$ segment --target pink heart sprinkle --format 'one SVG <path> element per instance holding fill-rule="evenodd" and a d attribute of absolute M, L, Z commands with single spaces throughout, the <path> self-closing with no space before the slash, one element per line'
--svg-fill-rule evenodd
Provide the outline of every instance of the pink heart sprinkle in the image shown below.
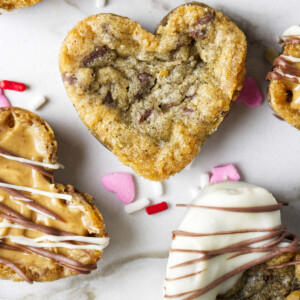
<path fill-rule="evenodd" d="M 218 166 L 213 167 L 212 172 L 212 176 L 210 180 L 210 183 L 215 183 L 222 182 L 226 180 L 233 181 L 238 181 L 240 178 L 240 176 L 237 170 L 233 164 L 228 164 L 224 165 Z"/>
<path fill-rule="evenodd" d="M 242 102 L 246 105 L 250 107 L 253 107 L 261 105 L 262 101 L 263 100 L 262 95 L 257 85 L 252 77 L 246 77 L 244 81 L 243 87 L 238 98 L 237 98 L 236 102 Z"/>
<path fill-rule="evenodd" d="M 0 107 L 7 107 L 11 106 L 11 105 L 7 98 L 4 96 L 3 91 L 0 87 Z"/>
<path fill-rule="evenodd" d="M 133 178 L 131 174 L 127 173 L 110 173 L 105 175 L 102 179 L 102 183 L 105 188 L 110 191 L 115 193 L 119 200 L 126 204 L 130 203 L 134 200 L 135 196 L 135 188 Z"/>

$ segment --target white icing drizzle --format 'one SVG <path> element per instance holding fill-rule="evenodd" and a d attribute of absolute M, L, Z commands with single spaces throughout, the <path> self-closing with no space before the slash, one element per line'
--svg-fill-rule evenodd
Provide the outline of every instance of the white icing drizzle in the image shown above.
<path fill-rule="evenodd" d="M 218 278 L 247 263 L 266 255 L 266 253 L 257 252 L 253 253 L 243 254 L 230 259 L 233 253 L 222 254 L 218 256 L 202 261 L 178 267 L 175 266 L 191 260 L 202 258 L 203 254 L 198 253 L 175 251 L 171 251 L 167 267 L 166 278 L 164 286 L 165 299 L 185 299 L 193 293 L 191 293 L 176 297 L 169 298 L 166 296 L 172 296 L 204 288 Z M 211 209 L 205 209 L 198 207 L 190 207 L 178 230 L 179 231 L 194 233 L 202 233 L 206 234 L 242 230 L 269 229 L 281 225 L 280 215 L 280 211 L 254 213 L 236 212 Z M 195 205 L 221 207 L 253 207 L 273 205 L 277 203 L 275 199 L 269 192 L 262 188 L 241 182 L 226 182 L 206 186 L 192 203 Z M 265 236 L 269 232 L 248 232 L 244 233 L 226 234 L 210 236 L 195 237 L 180 235 L 176 235 L 172 243 L 172 249 L 199 251 L 200 250 L 216 250 L 246 240 Z M 242 274 L 238 274 L 213 288 L 203 295 L 194 299 L 203 300 L 215 300 L 218 294 L 222 294 L 231 288 Z M 271 239 L 249 245 L 251 247 L 258 247 L 267 244 Z"/>
<path fill-rule="evenodd" d="M 30 192 L 34 194 L 37 194 L 46 196 L 52 198 L 62 199 L 70 201 L 72 198 L 72 196 L 70 195 L 60 193 L 56 193 L 48 192 L 37 189 L 26 187 L 9 184 L 1 182 L 0 181 L 0 186 L 1 186 L 14 189 L 16 190 L 20 190 Z"/>
<path fill-rule="evenodd" d="M 40 237 L 36 238 L 28 238 L 23 236 L 11 235 L 1 236 L 0 239 L 10 239 L 10 241 L 21 245 L 32 246 L 41 248 L 42 247 L 46 248 L 57 247 L 62 247 L 70 249 L 76 249 L 97 250 L 102 250 L 108 245 L 109 241 L 109 237 L 97 237 L 75 236 L 62 236 L 44 235 Z M 65 242 L 62 241 L 73 241 L 87 243 L 92 243 L 85 245 L 78 245 Z M 42 242 L 44 241 L 51 241 L 49 242 Z"/>
<path fill-rule="evenodd" d="M 4 158 L 20 162 L 21 163 L 25 163 L 33 165 L 35 165 L 47 168 L 54 169 L 64 168 L 64 166 L 63 165 L 58 163 L 54 164 L 40 162 L 32 160 L 27 159 L 20 157 L 9 155 L 4 154 L 0 153 L 0 156 L 4 157 Z"/>
<path fill-rule="evenodd" d="M 28 228 L 21 225 L 14 224 L 12 223 L 0 222 L 0 228 L 15 228 L 19 229 L 32 230 L 36 230 L 34 229 Z"/>
<path fill-rule="evenodd" d="M 291 75 L 287 73 L 282 72 L 280 69 L 277 69 L 273 71 L 279 74 L 284 77 L 291 79 L 295 78 L 300 81 L 300 77 L 293 75 Z"/>
<path fill-rule="evenodd" d="M 25 205 L 27 208 L 40 214 L 48 218 L 50 218 L 54 220 L 56 219 L 54 217 L 31 206 L 30 205 L 30 204 L 23 203 L 17 200 L 20 200 L 30 202 L 30 200 L 25 198 L 11 197 L 11 200 L 21 205 Z"/>
<path fill-rule="evenodd" d="M 298 62 L 300 62 L 300 58 L 296 58 L 292 56 L 281 55 L 279 56 L 289 61 L 297 63 Z"/>
<path fill-rule="evenodd" d="M 28 209 L 29 207 L 29 209 L 38 213 L 45 216 L 45 217 L 50 218 L 54 220 L 56 219 L 52 216 L 33 207 L 28 204 L 27 205 L 25 204 Z"/>
<path fill-rule="evenodd" d="M 282 39 L 285 41 L 292 37 L 299 37 L 300 39 L 300 26 L 298 25 L 294 25 L 290 27 L 286 30 L 284 32 L 282 36 Z"/>

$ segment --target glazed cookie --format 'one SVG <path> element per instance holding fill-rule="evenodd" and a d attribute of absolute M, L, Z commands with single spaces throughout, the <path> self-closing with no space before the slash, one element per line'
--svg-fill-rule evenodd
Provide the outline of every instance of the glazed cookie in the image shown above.
<path fill-rule="evenodd" d="M 168 263 L 164 289 L 164 295 L 165 299 L 233 300 L 284 299 L 290 294 L 299 293 L 300 285 L 300 247 L 298 237 L 288 232 L 285 226 L 281 225 L 280 212 L 283 203 L 278 203 L 270 193 L 262 188 L 241 182 L 225 182 L 206 186 L 192 204 L 178 205 L 190 208 L 178 229 L 173 232 L 173 240 Z"/>
<path fill-rule="evenodd" d="M 87 274 L 97 268 L 97 262 L 101 256 L 103 249 L 108 245 L 108 240 L 103 219 L 93 202 L 92 197 L 88 194 L 77 191 L 73 186 L 55 183 L 53 179 L 53 170 L 59 168 L 57 161 L 57 144 L 52 130 L 48 124 L 36 115 L 28 111 L 18 108 L 0 108 L 0 239 L 0 278 L 16 281 L 24 280 L 30 283 L 34 281 L 50 281 L 78 274 Z"/>
<path fill-rule="evenodd" d="M 59 59 L 60 69 L 67 92 L 84 123 L 100 142 L 115 154 L 125 164 L 131 167 L 138 174 L 152 180 L 162 181 L 185 167 L 199 152 L 201 146 L 216 129 L 229 111 L 232 100 L 236 98 L 242 86 L 245 70 L 246 42 L 244 34 L 230 19 L 221 13 L 203 4 L 191 3 L 177 8 L 165 18 L 154 34 L 147 32 L 137 23 L 127 18 L 111 14 L 101 14 L 90 17 L 78 23 L 68 34 L 62 46 Z"/>
<path fill-rule="evenodd" d="M 42 1 L 43 0 L 1 0 L 0 3 L 0 9 L 9 10 L 17 9 L 22 8 L 36 4 Z"/>
<path fill-rule="evenodd" d="M 283 54 L 276 58 L 273 63 L 274 67 L 273 71 L 268 73 L 266 78 L 270 80 L 268 95 L 269 102 L 274 111 L 285 120 L 298 129 L 300 129 L 300 26 L 293 26 L 284 32 L 282 39 L 284 49 Z"/>

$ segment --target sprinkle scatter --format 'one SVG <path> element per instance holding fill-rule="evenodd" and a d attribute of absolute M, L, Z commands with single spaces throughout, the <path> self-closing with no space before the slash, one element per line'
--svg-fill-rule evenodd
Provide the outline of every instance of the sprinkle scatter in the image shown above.
<path fill-rule="evenodd" d="M 150 215 L 158 213 L 168 209 L 168 204 L 166 202 L 162 202 L 160 203 L 146 207 L 146 209 L 145 209 L 148 215 Z"/>
<path fill-rule="evenodd" d="M 44 96 L 40 95 L 38 96 L 37 96 L 30 102 L 29 103 L 29 108 L 32 110 L 37 110 L 43 106 L 46 102 L 47 100 Z"/>
<path fill-rule="evenodd" d="M 115 193 L 119 200 L 124 203 L 127 204 L 131 203 L 134 200 L 135 196 L 135 187 L 132 175 L 128 173 L 110 173 L 105 175 L 102 179 L 102 183 L 105 188 L 109 191 Z"/>
<path fill-rule="evenodd" d="M 0 107 L 7 107 L 11 106 L 11 105 L 8 99 L 4 96 L 3 91 L 0 87 Z"/>
<path fill-rule="evenodd" d="M 152 182 L 152 185 L 154 196 L 160 197 L 163 196 L 164 192 L 164 186 L 162 182 Z"/>
<path fill-rule="evenodd" d="M 212 169 L 212 176 L 210 180 L 210 183 L 215 183 L 222 182 L 226 180 L 233 181 L 238 181 L 240 178 L 240 176 L 237 170 L 233 164 L 227 164 L 225 165 L 217 166 Z"/>
<path fill-rule="evenodd" d="M 124 209 L 127 214 L 131 214 L 135 212 L 139 211 L 150 205 L 150 200 L 148 198 L 144 197 L 143 197 L 139 199 L 138 199 L 132 203 L 125 205 Z"/>
<path fill-rule="evenodd" d="M 210 181 L 210 177 L 208 173 L 201 173 L 200 176 L 200 188 L 202 189 L 207 185 L 208 185 Z"/>
<path fill-rule="evenodd" d="M 252 77 L 246 77 L 244 81 L 244 84 L 239 96 L 236 101 L 237 102 L 243 102 L 246 106 L 253 107 L 261 105 L 263 98 L 261 93 L 256 83 Z"/>
<path fill-rule="evenodd" d="M 101 8 L 107 5 L 108 0 L 96 0 L 95 4 L 97 8 Z"/>
<path fill-rule="evenodd" d="M 21 92 L 25 91 L 26 89 L 26 85 L 22 83 L 13 81 L 3 80 L 0 83 L 0 88 L 3 89 L 7 89 L 16 91 Z"/>

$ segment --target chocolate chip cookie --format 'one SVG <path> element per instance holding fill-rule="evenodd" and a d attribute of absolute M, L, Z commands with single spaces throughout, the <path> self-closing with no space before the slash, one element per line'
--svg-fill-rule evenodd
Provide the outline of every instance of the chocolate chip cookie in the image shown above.
<path fill-rule="evenodd" d="M 245 36 L 237 26 L 225 15 L 203 4 L 191 3 L 179 7 L 172 11 L 161 23 L 154 34 L 147 32 L 137 23 L 127 18 L 112 14 L 101 14 L 89 17 L 78 23 L 68 34 L 62 46 L 59 59 L 60 70 L 66 90 L 82 121 L 102 144 L 118 156 L 120 161 L 129 166 L 138 174 L 152 180 L 161 181 L 181 170 L 198 154 L 201 146 L 217 128 L 230 109 L 231 102 L 236 98 L 242 86 L 245 70 L 246 44 Z"/>

